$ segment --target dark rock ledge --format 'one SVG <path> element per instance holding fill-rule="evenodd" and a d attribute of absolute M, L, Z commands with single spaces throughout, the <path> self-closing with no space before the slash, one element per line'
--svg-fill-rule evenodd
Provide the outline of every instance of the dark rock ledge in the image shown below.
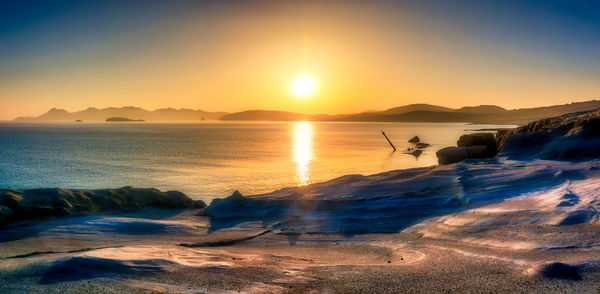
<path fill-rule="evenodd" d="M 181 192 L 173 191 L 162 192 L 151 188 L 147 189 L 128 187 L 114 189 L 86 190 L 71 190 L 54 188 L 44 189 L 16 190 L 0 189 L 0 225 L 31 219 L 90 213 L 97 213 L 110 210 L 133 211 L 144 208 L 184 209 L 193 208 L 202 208 L 206 206 L 201 200 L 193 200 Z"/>

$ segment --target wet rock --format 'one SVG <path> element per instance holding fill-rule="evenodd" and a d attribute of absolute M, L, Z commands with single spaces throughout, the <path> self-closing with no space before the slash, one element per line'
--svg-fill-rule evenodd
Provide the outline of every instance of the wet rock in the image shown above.
<path fill-rule="evenodd" d="M 496 139 L 494 133 L 476 133 L 474 134 L 470 134 L 462 135 L 457 142 L 457 147 L 467 147 L 479 145 L 484 145 L 496 148 Z"/>
<path fill-rule="evenodd" d="M 421 150 L 415 150 L 411 152 L 410 153 L 410 154 L 417 158 L 421 155 L 423 151 Z"/>
<path fill-rule="evenodd" d="M 477 146 L 463 147 L 447 147 L 439 150 L 435 153 L 438 158 L 438 164 L 449 164 L 458 162 L 462 161 L 466 159 L 480 159 L 492 157 L 495 155 L 495 152 L 490 152 L 488 146 L 484 145 L 475 145 Z"/>
<path fill-rule="evenodd" d="M 418 143 L 420 142 L 420 138 L 417 136 L 415 136 L 408 141 L 408 142 L 413 143 Z"/>
<path fill-rule="evenodd" d="M 466 149 L 467 153 L 467 158 L 474 159 L 480 159 L 492 157 L 496 154 L 491 154 L 489 149 L 488 146 L 484 145 L 477 145 L 473 146 L 467 147 L 462 147 Z"/>
<path fill-rule="evenodd" d="M 447 147 L 441 149 L 436 152 L 436 156 L 438 157 L 438 164 L 449 164 L 459 162 L 468 158 L 468 154 L 465 147 Z"/>
<path fill-rule="evenodd" d="M 14 190 L 0 189 L 0 225 L 23 220 L 50 217 L 65 216 L 84 213 L 95 213 L 108 210 L 120 210 L 131 211 L 146 207 L 174 209 L 196 208 L 196 203 L 184 194 L 177 191 L 162 192 L 156 189 L 145 189 L 129 187 L 114 189 L 86 190 L 72 190 L 52 188 L 48 189 Z"/>

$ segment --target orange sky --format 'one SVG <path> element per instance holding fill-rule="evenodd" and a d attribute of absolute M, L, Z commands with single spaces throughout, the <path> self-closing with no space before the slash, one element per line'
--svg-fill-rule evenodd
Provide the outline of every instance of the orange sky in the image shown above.
<path fill-rule="evenodd" d="M 331 114 L 378 110 L 414 103 L 427 103 L 453 107 L 468 105 L 493 104 L 511 108 L 558 104 L 600 98 L 600 71 L 594 62 L 590 63 L 583 58 L 566 58 L 559 52 L 523 45 L 521 37 L 501 36 L 484 37 L 485 32 L 449 17 L 442 18 L 424 8 L 367 4 L 363 2 L 347 5 L 333 2 L 284 3 L 258 6 L 240 3 L 178 10 L 166 16 L 149 18 L 99 31 L 94 22 L 75 19 L 66 11 L 31 24 L 14 33 L 11 52 L 4 54 L 0 71 L 0 120 L 8 120 L 21 115 L 38 115 L 53 107 L 74 111 L 87 108 L 131 105 L 151 109 L 169 107 L 231 112 L 252 109 L 265 109 Z M 317 93 L 307 99 L 297 99 L 289 89 L 292 78 L 303 73 L 309 73 L 318 83 Z M 119 15 L 101 14 L 100 20 L 118 21 Z M 83 26 L 74 32 L 73 24 Z"/>

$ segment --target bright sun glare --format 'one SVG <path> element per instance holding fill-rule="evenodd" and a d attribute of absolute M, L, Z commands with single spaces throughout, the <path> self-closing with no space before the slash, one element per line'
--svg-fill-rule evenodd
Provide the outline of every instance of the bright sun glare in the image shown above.
<path fill-rule="evenodd" d="M 316 84 L 315 80 L 311 77 L 307 75 L 302 75 L 293 80 L 291 87 L 292 92 L 297 96 L 302 97 L 306 97 L 311 95 L 315 92 L 316 88 Z"/>

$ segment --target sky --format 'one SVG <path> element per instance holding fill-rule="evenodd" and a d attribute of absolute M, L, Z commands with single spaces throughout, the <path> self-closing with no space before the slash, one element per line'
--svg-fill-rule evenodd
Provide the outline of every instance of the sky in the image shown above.
<path fill-rule="evenodd" d="M 60 1 L 0 0 L 0 120 L 9 120 L 22 115 L 38 115 L 53 107 L 76 111 L 91 107 L 137 106 L 152 110 L 169 107 L 232 112 L 253 109 L 281 110 L 317 114 L 333 114 L 380 110 L 413 103 L 426 103 L 458 108 L 467 105 L 495 104 L 510 109 L 600 99 L 600 1 L 469 1 L 463 0 L 443 1 L 179 1 L 137 0 L 121 1 Z M 310 76 L 316 83 L 316 93 L 304 98 L 298 97 L 289 89 L 293 80 L 300 75 Z"/>

